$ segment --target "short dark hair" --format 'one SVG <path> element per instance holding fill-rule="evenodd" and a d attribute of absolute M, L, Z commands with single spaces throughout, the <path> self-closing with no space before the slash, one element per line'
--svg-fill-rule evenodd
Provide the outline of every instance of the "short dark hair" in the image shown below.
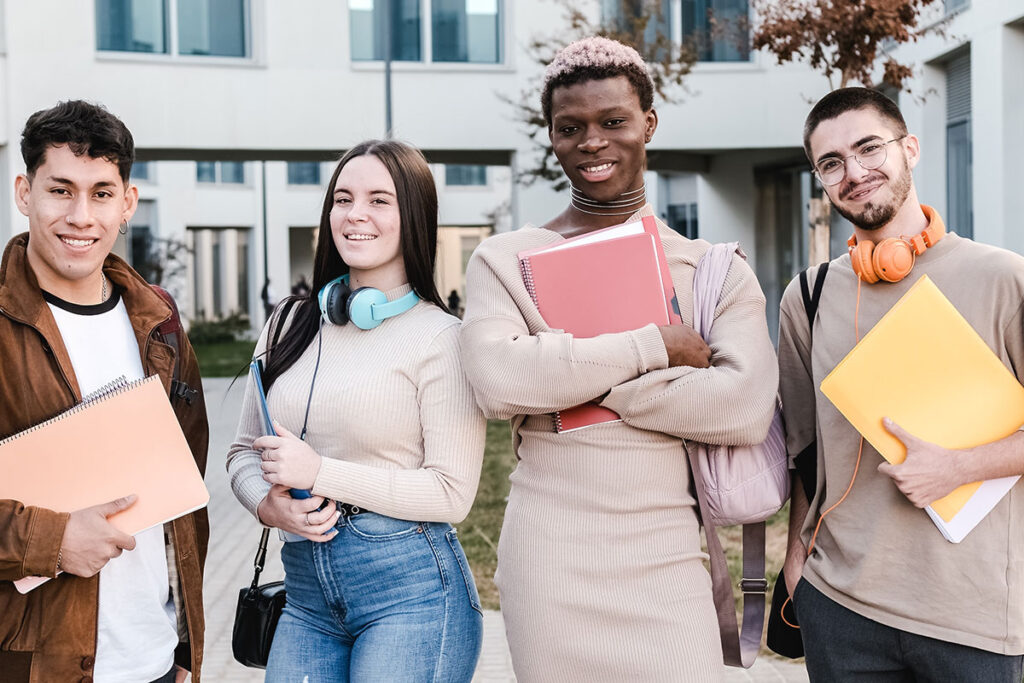
<path fill-rule="evenodd" d="M 541 97 L 542 110 L 545 122 L 550 131 L 552 123 L 551 115 L 553 90 L 592 80 L 600 80 L 623 76 L 628 80 L 637 96 L 642 110 L 646 112 L 652 110 L 654 89 L 653 81 L 642 58 L 634 48 L 614 40 L 598 36 L 592 36 L 575 41 L 558 52 L 546 69 Z"/>
<path fill-rule="evenodd" d="M 896 103 L 887 96 L 876 90 L 860 87 L 848 87 L 832 91 L 817 102 L 808 115 L 804 125 L 803 142 L 805 153 L 809 161 L 813 164 L 810 142 L 811 135 L 822 122 L 836 118 L 848 111 L 864 109 L 874 109 L 881 117 L 894 124 L 894 132 L 901 136 L 908 135 L 906 123 Z"/>
<path fill-rule="evenodd" d="M 102 106 L 79 100 L 62 101 L 50 109 L 37 111 L 28 118 L 22 134 L 21 149 L 28 177 L 32 178 L 36 170 L 44 163 L 47 149 L 56 146 L 67 145 L 76 156 L 86 154 L 92 158 L 102 158 L 117 165 L 122 180 L 127 183 L 135 156 L 133 136 L 123 122 Z"/>

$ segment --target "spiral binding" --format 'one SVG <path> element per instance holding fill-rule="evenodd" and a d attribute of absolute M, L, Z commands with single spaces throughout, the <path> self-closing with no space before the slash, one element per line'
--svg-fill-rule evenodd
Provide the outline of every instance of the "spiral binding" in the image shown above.
<path fill-rule="evenodd" d="M 529 294 L 535 305 L 537 305 L 537 300 L 531 265 L 528 257 L 520 259 L 520 266 L 523 280 Z"/>
<path fill-rule="evenodd" d="M 560 433 L 562 429 L 562 424 L 561 415 L 559 411 L 553 412 L 553 431 L 556 433 Z"/>
<path fill-rule="evenodd" d="M 45 421 L 32 426 L 0 441 L 0 448 L 28 434 L 47 427 L 52 424 L 78 413 L 96 403 L 101 402 L 151 381 L 159 380 L 157 374 L 147 377 L 132 381 L 127 381 L 125 377 L 121 376 L 87 395 L 83 400 L 67 410 Z"/>

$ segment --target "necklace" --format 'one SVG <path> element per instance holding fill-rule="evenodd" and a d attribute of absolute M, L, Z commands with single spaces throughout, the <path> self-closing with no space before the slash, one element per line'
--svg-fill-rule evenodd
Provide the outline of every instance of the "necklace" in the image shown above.
<path fill-rule="evenodd" d="M 101 272 L 101 303 L 107 300 L 107 281 L 105 275 Z"/>
<path fill-rule="evenodd" d="M 614 216 L 629 215 L 635 212 L 646 203 L 646 185 L 642 186 L 633 190 L 626 191 L 619 195 L 619 199 L 606 202 L 596 201 L 587 196 L 577 188 L 571 185 L 571 194 L 570 203 L 576 210 L 590 215 L 607 216 Z M 599 211 L 593 211 L 588 209 L 599 209 Z"/>

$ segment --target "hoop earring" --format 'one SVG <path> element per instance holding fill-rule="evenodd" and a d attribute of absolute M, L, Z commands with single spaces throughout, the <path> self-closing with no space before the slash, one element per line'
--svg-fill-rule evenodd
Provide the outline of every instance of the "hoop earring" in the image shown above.
<path fill-rule="evenodd" d="M 119 234 L 123 235 L 127 234 L 130 227 L 130 223 L 126 220 L 119 226 L 118 230 Z"/>

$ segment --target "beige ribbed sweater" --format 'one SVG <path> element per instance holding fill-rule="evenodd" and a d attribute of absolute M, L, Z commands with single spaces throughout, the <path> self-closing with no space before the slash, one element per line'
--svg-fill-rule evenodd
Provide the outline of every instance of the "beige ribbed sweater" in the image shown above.
<path fill-rule="evenodd" d="M 563 240 L 556 232 L 530 227 L 487 239 L 475 252 L 467 271 L 467 308 L 461 335 L 464 363 L 478 400 L 488 417 L 512 418 L 518 458 L 499 546 L 498 584 L 515 671 L 520 683 L 539 681 L 707 681 L 722 677 L 722 658 L 708 575 L 703 566 L 694 500 L 688 490 L 689 474 L 682 438 L 729 444 L 754 443 L 764 439 L 774 408 L 778 374 L 764 315 L 764 298 L 750 268 L 738 256 L 732 263 L 712 330 L 713 368 L 667 367 L 667 354 L 656 326 L 583 340 L 547 327 L 523 285 L 516 255 L 521 251 Z M 684 322 L 692 325 L 692 281 L 697 261 L 710 244 L 686 239 L 658 223 Z M 606 394 L 602 404 L 620 413 L 624 420 L 555 435 L 550 413 Z"/>
<path fill-rule="evenodd" d="M 322 355 L 311 404 L 306 441 L 324 458 L 312 492 L 392 517 L 416 521 L 458 522 L 465 518 L 476 494 L 484 449 L 485 423 L 461 368 L 458 334 L 458 319 L 425 302 L 369 331 L 351 325 L 324 324 Z M 261 477 L 260 453 L 251 449 L 252 441 L 262 434 L 255 390 L 251 380 L 247 385 L 237 434 L 226 459 L 234 495 L 253 513 L 271 487 Z M 315 338 L 296 363 L 277 379 L 267 397 L 271 416 L 296 435 L 301 432 L 317 351 Z M 410 291 L 409 285 L 385 292 L 391 301 Z M 266 348 L 267 332 L 265 328 L 255 349 L 258 355 Z"/>

